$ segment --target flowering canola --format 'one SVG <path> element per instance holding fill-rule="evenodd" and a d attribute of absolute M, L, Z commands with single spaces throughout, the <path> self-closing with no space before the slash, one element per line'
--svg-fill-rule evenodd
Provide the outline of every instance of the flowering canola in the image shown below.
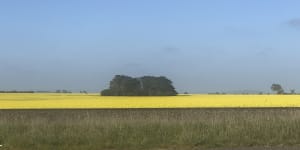
<path fill-rule="evenodd" d="M 129 97 L 123 96 L 119 97 L 113 96 L 101 96 L 97 94 L 35 94 L 0 94 L 0 109 L 69 109 L 74 109 L 99 108 L 103 109 L 110 108 L 198 108 L 243 107 L 300 107 L 300 95 L 216 95 L 194 94 L 190 95 L 168 96 L 154 96 L 149 97 L 143 96 Z"/>

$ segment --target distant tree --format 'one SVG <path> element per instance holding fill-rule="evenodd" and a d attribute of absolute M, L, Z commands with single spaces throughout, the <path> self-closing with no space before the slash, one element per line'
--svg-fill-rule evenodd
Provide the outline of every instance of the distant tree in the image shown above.
<path fill-rule="evenodd" d="M 72 93 L 72 92 L 64 89 L 62 90 L 56 90 L 55 93 Z"/>
<path fill-rule="evenodd" d="M 113 93 L 111 89 L 105 89 L 101 91 L 101 96 L 112 96 L 116 93 Z"/>
<path fill-rule="evenodd" d="M 141 86 L 142 95 L 160 96 L 176 95 L 177 93 L 175 90 L 175 89 L 172 84 L 171 80 L 167 79 L 167 78 L 162 76 L 160 77 L 145 76 L 140 78 L 140 82 L 141 82 L 143 86 Z"/>
<path fill-rule="evenodd" d="M 14 90 L 10 91 L 0 91 L 0 93 L 35 93 L 35 91 L 21 91 Z"/>
<path fill-rule="evenodd" d="M 139 94 L 140 85 L 139 81 L 136 79 L 128 76 L 122 75 L 117 75 L 110 83 L 110 88 L 113 92 L 115 96 L 130 96 L 137 95 L 138 92 Z"/>
<path fill-rule="evenodd" d="M 278 93 L 276 94 L 284 94 L 284 90 L 280 84 L 272 84 L 271 89 L 273 91 Z"/>
<path fill-rule="evenodd" d="M 295 94 L 295 89 L 291 89 L 290 92 L 291 94 Z"/>
<path fill-rule="evenodd" d="M 109 89 L 106 89 L 101 92 L 101 95 L 106 96 L 169 96 L 176 95 L 177 93 L 172 85 L 171 81 L 165 77 L 160 77 L 146 76 L 139 78 L 133 78 L 128 76 L 122 75 L 116 75 L 110 83 L 110 85 Z"/>
<path fill-rule="evenodd" d="M 88 92 L 84 90 L 82 91 L 79 92 L 81 93 L 88 94 Z"/>

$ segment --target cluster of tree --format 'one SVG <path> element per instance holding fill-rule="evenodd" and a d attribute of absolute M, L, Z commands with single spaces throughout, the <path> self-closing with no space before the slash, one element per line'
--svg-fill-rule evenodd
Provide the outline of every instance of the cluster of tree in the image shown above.
<path fill-rule="evenodd" d="M 222 92 L 212 92 L 214 93 L 209 93 L 207 94 L 214 95 L 226 95 L 228 93 Z"/>
<path fill-rule="evenodd" d="M 65 90 L 56 90 L 55 93 L 73 93 L 71 91 Z"/>
<path fill-rule="evenodd" d="M 33 91 L 21 91 L 14 90 L 10 91 L 0 91 L 0 93 L 36 93 Z"/>
<path fill-rule="evenodd" d="M 172 84 L 172 81 L 163 76 L 159 77 L 149 76 L 145 76 L 138 78 L 133 78 L 129 76 L 121 75 L 116 75 L 110 83 L 110 85 L 109 89 L 104 89 L 106 90 L 101 91 L 101 95 L 104 96 L 174 96 L 178 94 Z"/>
<path fill-rule="evenodd" d="M 54 93 L 56 92 L 50 91 L 35 91 L 35 93 Z"/>
<path fill-rule="evenodd" d="M 286 93 L 283 88 L 280 84 L 272 84 L 271 89 L 273 91 L 277 93 L 278 94 L 296 94 L 295 90 L 293 89 L 290 90 L 290 93 Z"/>
<path fill-rule="evenodd" d="M 81 93 L 88 94 L 88 92 L 84 90 L 82 91 L 79 92 Z"/>

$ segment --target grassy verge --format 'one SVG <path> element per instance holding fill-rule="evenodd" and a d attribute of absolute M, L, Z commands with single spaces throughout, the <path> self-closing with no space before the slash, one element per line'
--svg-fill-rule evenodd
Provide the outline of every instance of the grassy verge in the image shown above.
<path fill-rule="evenodd" d="M 137 110 L 4 110 L 0 111 L 0 145 L 4 145 L 0 149 L 26 150 L 37 149 L 42 150 L 63 149 L 70 149 L 74 150 L 85 149 L 174 149 L 210 148 L 227 147 L 277 146 L 282 145 L 290 146 L 300 144 L 300 109 L 156 109 L 141 109 Z"/>

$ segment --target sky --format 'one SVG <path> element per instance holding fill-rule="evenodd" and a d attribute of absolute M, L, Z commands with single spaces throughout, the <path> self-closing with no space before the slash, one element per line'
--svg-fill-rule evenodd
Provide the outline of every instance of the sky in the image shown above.
<path fill-rule="evenodd" d="M 280 83 L 286 91 L 294 89 L 300 93 L 300 8 L 300 0 L 253 0 L 249 1 L 237 0 L 128 0 L 25 0 L 0 0 L 0 90 L 47 90 L 66 89 L 74 91 L 85 90 L 92 92 L 97 92 L 109 86 L 109 81 L 117 74 L 127 75 L 137 77 L 146 75 L 165 76 L 172 80 L 174 85 L 179 92 L 199 93 L 250 90 L 270 92 L 271 83 Z"/>

